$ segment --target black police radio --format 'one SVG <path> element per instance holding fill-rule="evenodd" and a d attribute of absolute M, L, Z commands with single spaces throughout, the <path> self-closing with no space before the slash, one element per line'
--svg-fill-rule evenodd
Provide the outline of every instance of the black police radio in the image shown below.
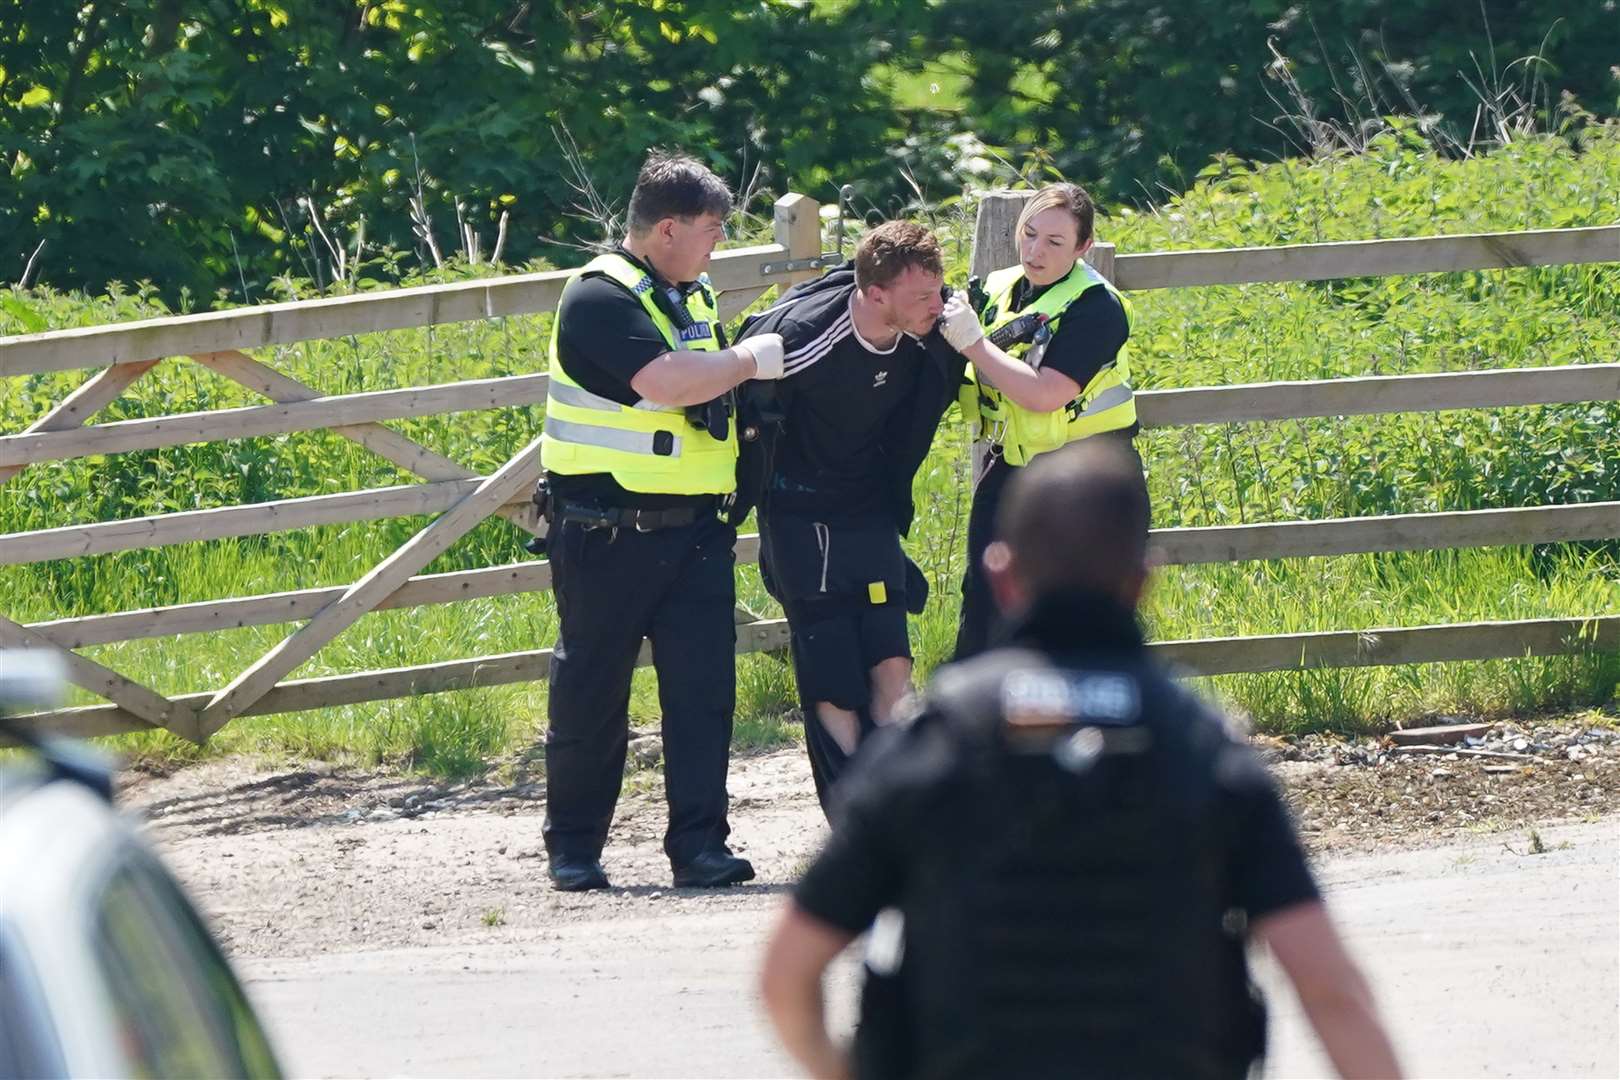
<path fill-rule="evenodd" d="M 709 308 L 714 309 L 714 300 L 707 287 L 700 282 L 694 282 L 683 288 L 661 283 L 654 290 L 655 302 L 676 327 L 678 337 L 685 340 L 699 325 L 685 305 L 686 298 L 694 292 L 701 291 Z M 688 406 L 684 410 L 685 419 L 696 428 L 705 432 L 718 441 L 725 441 L 729 434 L 730 419 L 733 412 L 732 396 L 729 392 L 706 402 Z M 714 331 L 705 325 L 701 334 L 691 336 L 707 336 Z"/>

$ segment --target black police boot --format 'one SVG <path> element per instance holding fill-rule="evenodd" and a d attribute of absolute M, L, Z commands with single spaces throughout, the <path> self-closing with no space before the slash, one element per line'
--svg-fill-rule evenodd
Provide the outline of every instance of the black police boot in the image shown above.
<path fill-rule="evenodd" d="M 548 873 L 555 890 L 567 892 L 577 892 L 609 888 L 609 881 L 599 861 L 553 855 L 549 860 Z"/>
<path fill-rule="evenodd" d="M 727 886 L 751 880 L 755 877 L 755 870 L 748 861 L 732 854 L 727 849 L 721 849 L 702 852 L 687 863 L 673 867 L 673 882 L 676 887 L 716 887 Z"/>

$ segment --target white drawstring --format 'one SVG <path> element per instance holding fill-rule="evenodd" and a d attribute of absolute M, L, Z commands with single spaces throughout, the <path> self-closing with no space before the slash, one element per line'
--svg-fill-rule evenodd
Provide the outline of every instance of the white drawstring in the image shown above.
<path fill-rule="evenodd" d="M 830 553 L 830 530 L 826 524 L 816 521 L 813 525 L 823 562 L 819 592 L 827 593 L 827 582 Z"/>

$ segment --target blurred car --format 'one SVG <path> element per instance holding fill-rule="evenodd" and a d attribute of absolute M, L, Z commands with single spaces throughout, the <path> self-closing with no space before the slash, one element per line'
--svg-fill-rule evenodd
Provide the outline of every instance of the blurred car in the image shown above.
<path fill-rule="evenodd" d="M 268 1039 L 222 952 L 175 879 L 111 802 L 111 771 L 106 762 L 80 744 L 30 734 L 0 720 L 0 732 L 28 748 L 0 762 L 0 1077 L 278 1077 L 281 1073 Z M 41 679 L 19 676 L 20 654 L 0 652 L 0 714 L 28 703 Z"/>

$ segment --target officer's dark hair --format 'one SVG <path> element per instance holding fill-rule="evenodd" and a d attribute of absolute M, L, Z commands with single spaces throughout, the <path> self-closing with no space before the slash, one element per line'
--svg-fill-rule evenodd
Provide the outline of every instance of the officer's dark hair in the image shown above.
<path fill-rule="evenodd" d="M 1068 211 L 1075 220 L 1077 227 L 1077 245 L 1083 245 L 1093 236 L 1095 212 L 1095 205 L 1089 193 L 1078 184 L 1063 182 L 1049 185 L 1036 193 L 1025 206 L 1020 214 L 1016 227 L 1016 236 L 1021 239 L 1026 227 L 1034 216 L 1049 209 L 1060 208 Z"/>
<path fill-rule="evenodd" d="M 663 219 L 671 217 L 688 220 L 708 213 L 724 219 L 733 209 L 733 196 L 726 183 L 707 167 L 688 155 L 655 149 L 649 156 L 640 171 L 630 199 L 627 213 L 629 232 L 642 235 Z"/>
<path fill-rule="evenodd" d="M 914 222 L 896 220 L 883 223 L 864 235 L 857 246 L 854 263 L 856 286 L 863 289 L 875 286 L 887 288 L 910 267 L 917 267 L 929 273 L 943 275 L 943 261 L 938 241 L 928 229 Z"/>
<path fill-rule="evenodd" d="M 1013 562 L 1026 587 L 1036 596 L 1073 589 L 1115 592 L 1121 582 L 1140 577 L 1146 562 L 1150 511 L 1137 457 L 1113 438 L 1091 437 L 1037 457 L 1013 479 L 996 520 L 996 534 L 1010 549 Z"/>

